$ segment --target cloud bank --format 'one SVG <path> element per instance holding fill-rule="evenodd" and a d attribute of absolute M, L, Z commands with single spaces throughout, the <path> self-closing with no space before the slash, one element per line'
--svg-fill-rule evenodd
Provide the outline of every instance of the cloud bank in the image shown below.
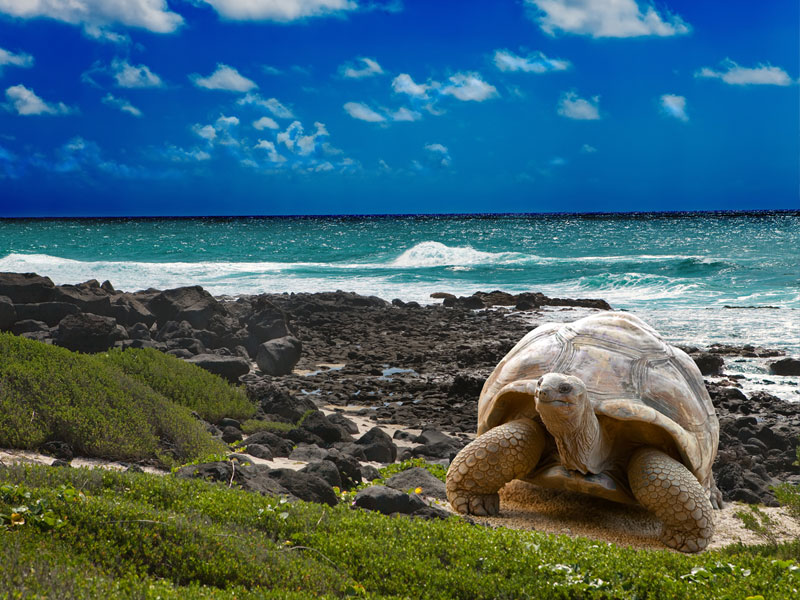
<path fill-rule="evenodd" d="M 546 34 L 568 33 L 579 35 L 586 35 L 596 38 L 624 38 L 648 36 L 666 37 L 690 33 L 690 26 L 679 16 L 665 11 L 659 12 L 650 2 L 633 0 L 525 0 L 532 10 L 532 17 Z"/>

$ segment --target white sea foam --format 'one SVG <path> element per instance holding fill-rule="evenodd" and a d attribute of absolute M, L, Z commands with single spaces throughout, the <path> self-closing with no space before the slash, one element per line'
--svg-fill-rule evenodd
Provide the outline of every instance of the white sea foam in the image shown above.
<path fill-rule="evenodd" d="M 496 253 L 480 251 L 469 246 L 463 247 L 453 247 L 434 241 L 426 241 L 417 244 L 404 252 L 389 264 L 393 267 L 408 268 L 422 267 L 463 266 L 518 263 L 538 259 L 538 257 L 514 252 L 504 252 Z"/>

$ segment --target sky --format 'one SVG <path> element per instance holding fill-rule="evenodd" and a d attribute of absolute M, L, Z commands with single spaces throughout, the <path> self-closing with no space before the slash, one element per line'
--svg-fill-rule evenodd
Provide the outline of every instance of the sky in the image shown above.
<path fill-rule="evenodd" d="M 658 0 L 436 0 L 0 0 L 0 216 L 143 216 L 658 211 L 800 208 L 800 6 L 796 0 Z"/>

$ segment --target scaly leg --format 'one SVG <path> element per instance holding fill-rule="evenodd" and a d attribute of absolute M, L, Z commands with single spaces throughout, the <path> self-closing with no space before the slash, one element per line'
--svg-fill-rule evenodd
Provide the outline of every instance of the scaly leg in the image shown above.
<path fill-rule="evenodd" d="M 477 438 L 459 452 L 451 464 L 447 474 L 446 483 L 447 497 L 453 509 L 462 514 L 495 515 L 499 513 L 499 489 L 509 481 L 522 477 L 531 471 L 539 460 L 545 441 L 544 432 L 540 425 L 529 419 L 524 418 L 495 427 Z"/>
<path fill-rule="evenodd" d="M 637 450 L 633 455 L 628 467 L 628 478 L 634 497 L 646 508 L 654 513 L 663 523 L 661 539 L 667 546 L 683 552 L 697 552 L 704 549 L 710 541 L 714 531 L 712 506 L 707 493 L 693 474 L 682 464 L 654 448 L 645 447 Z"/>

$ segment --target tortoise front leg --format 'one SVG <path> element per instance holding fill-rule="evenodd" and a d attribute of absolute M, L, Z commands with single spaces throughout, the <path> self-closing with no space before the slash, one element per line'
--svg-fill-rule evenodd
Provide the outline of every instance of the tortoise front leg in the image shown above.
<path fill-rule="evenodd" d="M 509 481 L 523 477 L 535 467 L 544 448 L 545 440 L 543 429 L 532 420 L 524 418 L 495 427 L 477 438 L 459 452 L 450 465 L 446 480 L 447 497 L 453 509 L 462 514 L 495 515 L 499 513 L 499 489 Z"/>
<path fill-rule="evenodd" d="M 693 474 L 682 464 L 654 448 L 645 447 L 637 450 L 633 455 L 628 467 L 628 478 L 634 497 L 645 507 L 654 513 L 663 523 L 661 539 L 667 546 L 685 552 L 697 552 L 704 549 L 710 541 L 714 531 L 712 506 L 707 493 Z"/>

